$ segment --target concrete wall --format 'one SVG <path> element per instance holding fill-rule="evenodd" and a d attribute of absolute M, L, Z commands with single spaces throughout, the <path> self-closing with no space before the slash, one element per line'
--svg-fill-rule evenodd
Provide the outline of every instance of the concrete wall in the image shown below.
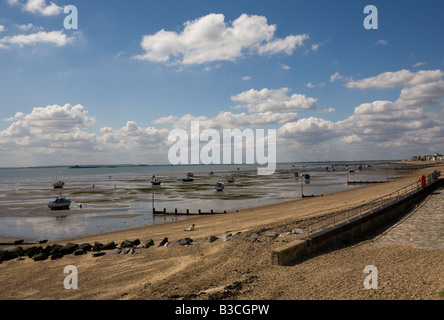
<path fill-rule="evenodd" d="M 406 213 L 406 210 L 420 202 L 431 192 L 444 184 L 444 179 L 441 179 L 417 193 L 399 202 L 377 211 L 363 215 L 359 218 L 352 219 L 350 222 L 346 222 L 337 226 L 333 229 L 329 229 L 310 236 L 310 239 L 298 240 L 272 251 L 272 264 L 279 265 L 288 265 L 294 263 L 311 255 L 327 249 L 339 244 L 343 244 L 355 242 L 364 239 L 381 227 Z"/>

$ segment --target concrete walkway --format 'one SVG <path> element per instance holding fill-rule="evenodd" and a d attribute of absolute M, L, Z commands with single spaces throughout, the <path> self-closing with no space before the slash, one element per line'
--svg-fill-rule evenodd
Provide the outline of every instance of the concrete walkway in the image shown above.
<path fill-rule="evenodd" d="M 394 225 L 378 237 L 377 241 L 410 243 L 419 247 L 444 249 L 444 187 L 441 187 L 431 193 L 426 199 Z"/>

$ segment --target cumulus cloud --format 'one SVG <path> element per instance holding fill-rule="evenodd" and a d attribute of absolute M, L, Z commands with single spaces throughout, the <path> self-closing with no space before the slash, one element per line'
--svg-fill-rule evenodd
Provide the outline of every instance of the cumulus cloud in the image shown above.
<path fill-rule="evenodd" d="M 306 34 L 298 35 L 290 35 L 282 39 L 275 37 L 276 25 L 269 25 L 266 18 L 261 16 L 243 14 L 231 23 L 225 23 L 225 15 L 212 13 L 194 20 L 185 22 L 183 32 L 179 32 L 161 30 L 154 34 L 144 36 L 142 40 L 141 45 L 145 52 L 134 57 L 140 60 L 145 60 L 162 63 L 192 65 L 216 61 L 234 61 L 244 56 L 246 52 L 262 54 L 271 54 L 283 53 L 290 55 L 310 37 Z"/>
<path fill-rule="evenodd" d="M 46 0 L 29 0 L 25 1 L 15 0 L 8 0 L 9 5 L 17 5 L 21 6 L 24 11 L 29 12 L 35 14 L 40 14 L 44 16 L 52 16 L 59 15 L 62 11 L 64 9 L 53 2 L 50 2 L 50 4 L 47 4 Z"/>
<path fill-rule="evenodd" d="M 246 104 L 235 107 L 238 108 L 247 108 L 251 112 L 280 111 L 295 111 L 311 109 L 315 109 L 316 105 L 317 99 L 306 96 L 302 94 L 295 94 L 288 96 L 289 88 L 271 89 L 265 88 L 259 91 L 252 89 L 243 92 L 231 97 L 232 101 L 240 102 Z"/>
<path fill-rule="evenodd" d="M 430 82 L 437 81 L 441 79 L 444 75 L 444 72 L 438 69 L 439 70 L 421 70 L 416 72 L 412 72 L 408 70 L 402 70 L 394 72 L 385 72 L 373 77 L 371 77 L 355 81 L 349 81 L 346 85 L 346 87 L 351 88 L 365 89 L 372 88 L 392 88 L 400 86 L 408 86 Z"/>
<path fill-rule="evenodd" d="M 53 44 L 59 47 L 64 46 L 73 42 L 74 38 L 73 37 L 69 37 L 61 31 L 53 31 L 49 32 L 41 31 L 40 32 L 29 34 L 23 34 L 11 36 L 4 37 L 0 39 L 0 45 L 3 45 L 4 47 L 8 47 L 8 45 L 16 45 L 22 47 L 26 45 L 34 45 L 42 43 L 46 43 Z"/>

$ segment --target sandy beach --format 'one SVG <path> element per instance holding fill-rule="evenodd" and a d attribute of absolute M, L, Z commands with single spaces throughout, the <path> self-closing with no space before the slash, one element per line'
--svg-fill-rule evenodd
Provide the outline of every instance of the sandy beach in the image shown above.
<path fill-rule="evenodd" d="M 304 230 L 309 222 L 339 210 L 356 206 L 390 193 L 415 181 L 423 174 L 429 174 L 435 170 L 444 171 L 444 165 L 440 165 L 407 172 L 404 177 L 385 183 L 333 194 L 213 216 L 201 216 L 185 221 L 179 221 L 61 241 L 56 242 L 62 245 L 71 242 L 76 244 L 114 241 L 118 245 L 125 240 L 154 241 L 155 245 L 148 248 L 138 249 L 131 255 L 108 255 L 93 257 L 91 252 L 77 256 L 70 254 L 56 260 L 35 261 L 27 257 L 0 263 L 0 299 L 120 300 L 233 299 L 285 300 L 306 299 L 443 299 L 444 285 L 444 250 L 418 247 L 411 244 L 392 242 L 377 242 L 371 239 L 348 247 L 335 249 L 293 266 L 284 267 L 271 265 L 271 250 L 298 238 L 299 234 L 291 234 L 281 237 L 269 237 L 266 232 L 271 231 L 279 234 L 299 228 Z M 365 276 L 363 269 L 368 265 L 378 266 L 380 286 L 378 290 L 366 290 L 362 287 Z M 64 268 L 70 264 L 78 269 L 78 290 L 67 290 L 64 286 Z M 187 237 L 197 242 L 187 246 L 176 245 L 177 241 Z M 222 241 L 221 236 L 230 232 L 235 238 L 230 241 Z M 157 246 L 166 236 L 172 246 Z M 195 223 L 195 231 L 184 231 L 191 223 Z M 211 236 L 219 238 L 213 242 L 203 241 Z"/>

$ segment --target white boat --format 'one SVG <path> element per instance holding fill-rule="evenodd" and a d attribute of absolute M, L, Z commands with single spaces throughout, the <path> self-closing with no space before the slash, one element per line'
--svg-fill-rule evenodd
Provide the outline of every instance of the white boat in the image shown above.
<path fill-rule="evenodd" d="M 161 180 L 157 179 L 153 174 L 151 181 L 152 185 L 159 185 L 161 184 Z"/>
<path fill-rule="evenodd" d="M 226 180 L 230 183 L 233 183 L 235 181 L 234 177 L 230 177 Z"/>
<path fill-rule="evenodd" d="M 48 203 L 48 207 L 52 210 L 68 210 L 70 206 L 72 200 L 64 198 L 63 196 L 58 196 L 55 201 L 51 202 Z"/>
<path fill-rule="evenodd" d="M 224 189 L 224 184 L 220 182 L 218 182 L 215 187 L 216 190 L 219 191 L 223 191 Z"/>

